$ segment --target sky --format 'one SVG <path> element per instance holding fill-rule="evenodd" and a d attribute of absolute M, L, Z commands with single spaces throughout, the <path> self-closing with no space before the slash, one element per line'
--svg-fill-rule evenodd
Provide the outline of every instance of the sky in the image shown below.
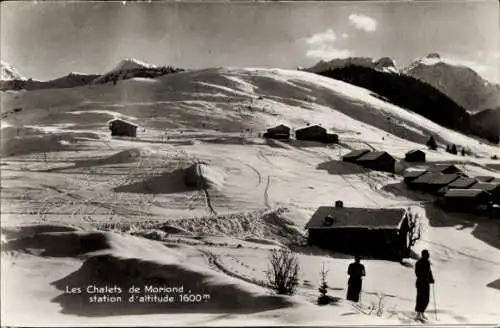
<path fill-rule="evenodd" d="M 284 2 L 234 2 L 230 3 L 170 2 L 56 2 L 9 1 L 1 3 L 1 60 L 12 65 L 24 76 L 42 80 L 59 77 L 71 72 L 102 73 L 112 68 L 123 58 L 134 58 L 156 65 L 169 64 L 184 68 L 198 68 L 223 66 L 296 68 L 312 66 L 317 61 L 349 56 L 392 57 L 400 67 L 436 51 L 443 57 L 472 68 L 484 77 L 495 82 L 499 82 L 500 28 L 499 4 L 497 0 L 445 1 L 433 1 Z"/>

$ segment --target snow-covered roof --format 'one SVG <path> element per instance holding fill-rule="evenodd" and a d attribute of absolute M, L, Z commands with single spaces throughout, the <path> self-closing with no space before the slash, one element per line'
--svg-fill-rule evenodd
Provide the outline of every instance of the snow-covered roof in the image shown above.
<path fill-rule="evenodd" d="M 405 209 L 390 209 L 384 208 L 380 209 L 360 208 L 351 208 L 327 206 L 321 206 L 315 212 L 305 227 L 307 229 L 320 229 L 351 228 L 387 229 L 398 229 L 405 215 L 406 211 Z M 332 223 L 325 225 L 325 218 L 329 217 L 332 218 Z"/>

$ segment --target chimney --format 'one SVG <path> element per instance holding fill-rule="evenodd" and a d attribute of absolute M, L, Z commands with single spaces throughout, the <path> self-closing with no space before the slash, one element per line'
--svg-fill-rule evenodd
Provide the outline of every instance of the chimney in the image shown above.
<path fill-rule="evenodd" d="M 335 203 L 335 207 L 338 208 L 343 208 L 343 201 L 339 200 L 338 199 Z"/>

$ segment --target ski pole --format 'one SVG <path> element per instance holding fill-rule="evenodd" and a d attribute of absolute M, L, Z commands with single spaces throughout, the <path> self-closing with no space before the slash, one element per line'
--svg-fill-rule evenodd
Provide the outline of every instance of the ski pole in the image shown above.
<path fill-rule="evenodd" d="M 434 301 L 435 313 L 435 319 L 438 320 L 437 315 L 437 307 L 435 293 L 435 289 L 434 284 L 432 284 L 432 288 Z"/>

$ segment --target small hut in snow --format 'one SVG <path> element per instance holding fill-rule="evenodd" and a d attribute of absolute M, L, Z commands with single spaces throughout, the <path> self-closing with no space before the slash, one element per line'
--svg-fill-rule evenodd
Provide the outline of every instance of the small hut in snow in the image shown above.
<path fill-rule="evenodd" d="M 426 153 L 421 150 L 409 150 L 405 155 L 405 161 L 408 162 L 425 162 L 426 160 Z"/>
<path fill-rule="evenodd" d="M 478 189 L 449 189 L 439 201 L 440 205 L 448 210 L 454 212 L 472 212 L 479 211 L 481 207 L 486 210 L 490 198 L 490 194 L 486 191 Z"/>
<path fill-rule="evenodd" d="M 308 240 L 309 244 L 350 254 L 365 255 L 388 259 L 400 259 L 407 249 L 408 220 L 404 209 L 396 209 L 344 208 L 342 201 L 337 201 L 335 207 L 329 206 L 321 206 L 314 213 L 305 227 L 308 231 Z"/>
<path fill-rule="evenodd" d="M 375 151 L 366 153 L 354 160 L 354 163 L 370 169 L 380 171 L 387 172 L 391 172 L 391 173 L 395 172 L 395 166 L 396 162 L 395 158 L 388 153 L 383 151 Z"/>
<path fill-rule="evenodd" d="M 111 132 L 111 136 L 136 137 L 136 133 L 138 125 L 134 123 L 121 119 L 115 119 L 108 122 L 108 125 Z"/>
<path fill-rule="evenodd" d="M 290 127 L 287 126 L 283 124 L 270 128 L 268 128 L 266 134 L 265 132 L 263 136 L 266 138 L 277 139 L 284 139 L 288 140 L 290 137 Z"/>

